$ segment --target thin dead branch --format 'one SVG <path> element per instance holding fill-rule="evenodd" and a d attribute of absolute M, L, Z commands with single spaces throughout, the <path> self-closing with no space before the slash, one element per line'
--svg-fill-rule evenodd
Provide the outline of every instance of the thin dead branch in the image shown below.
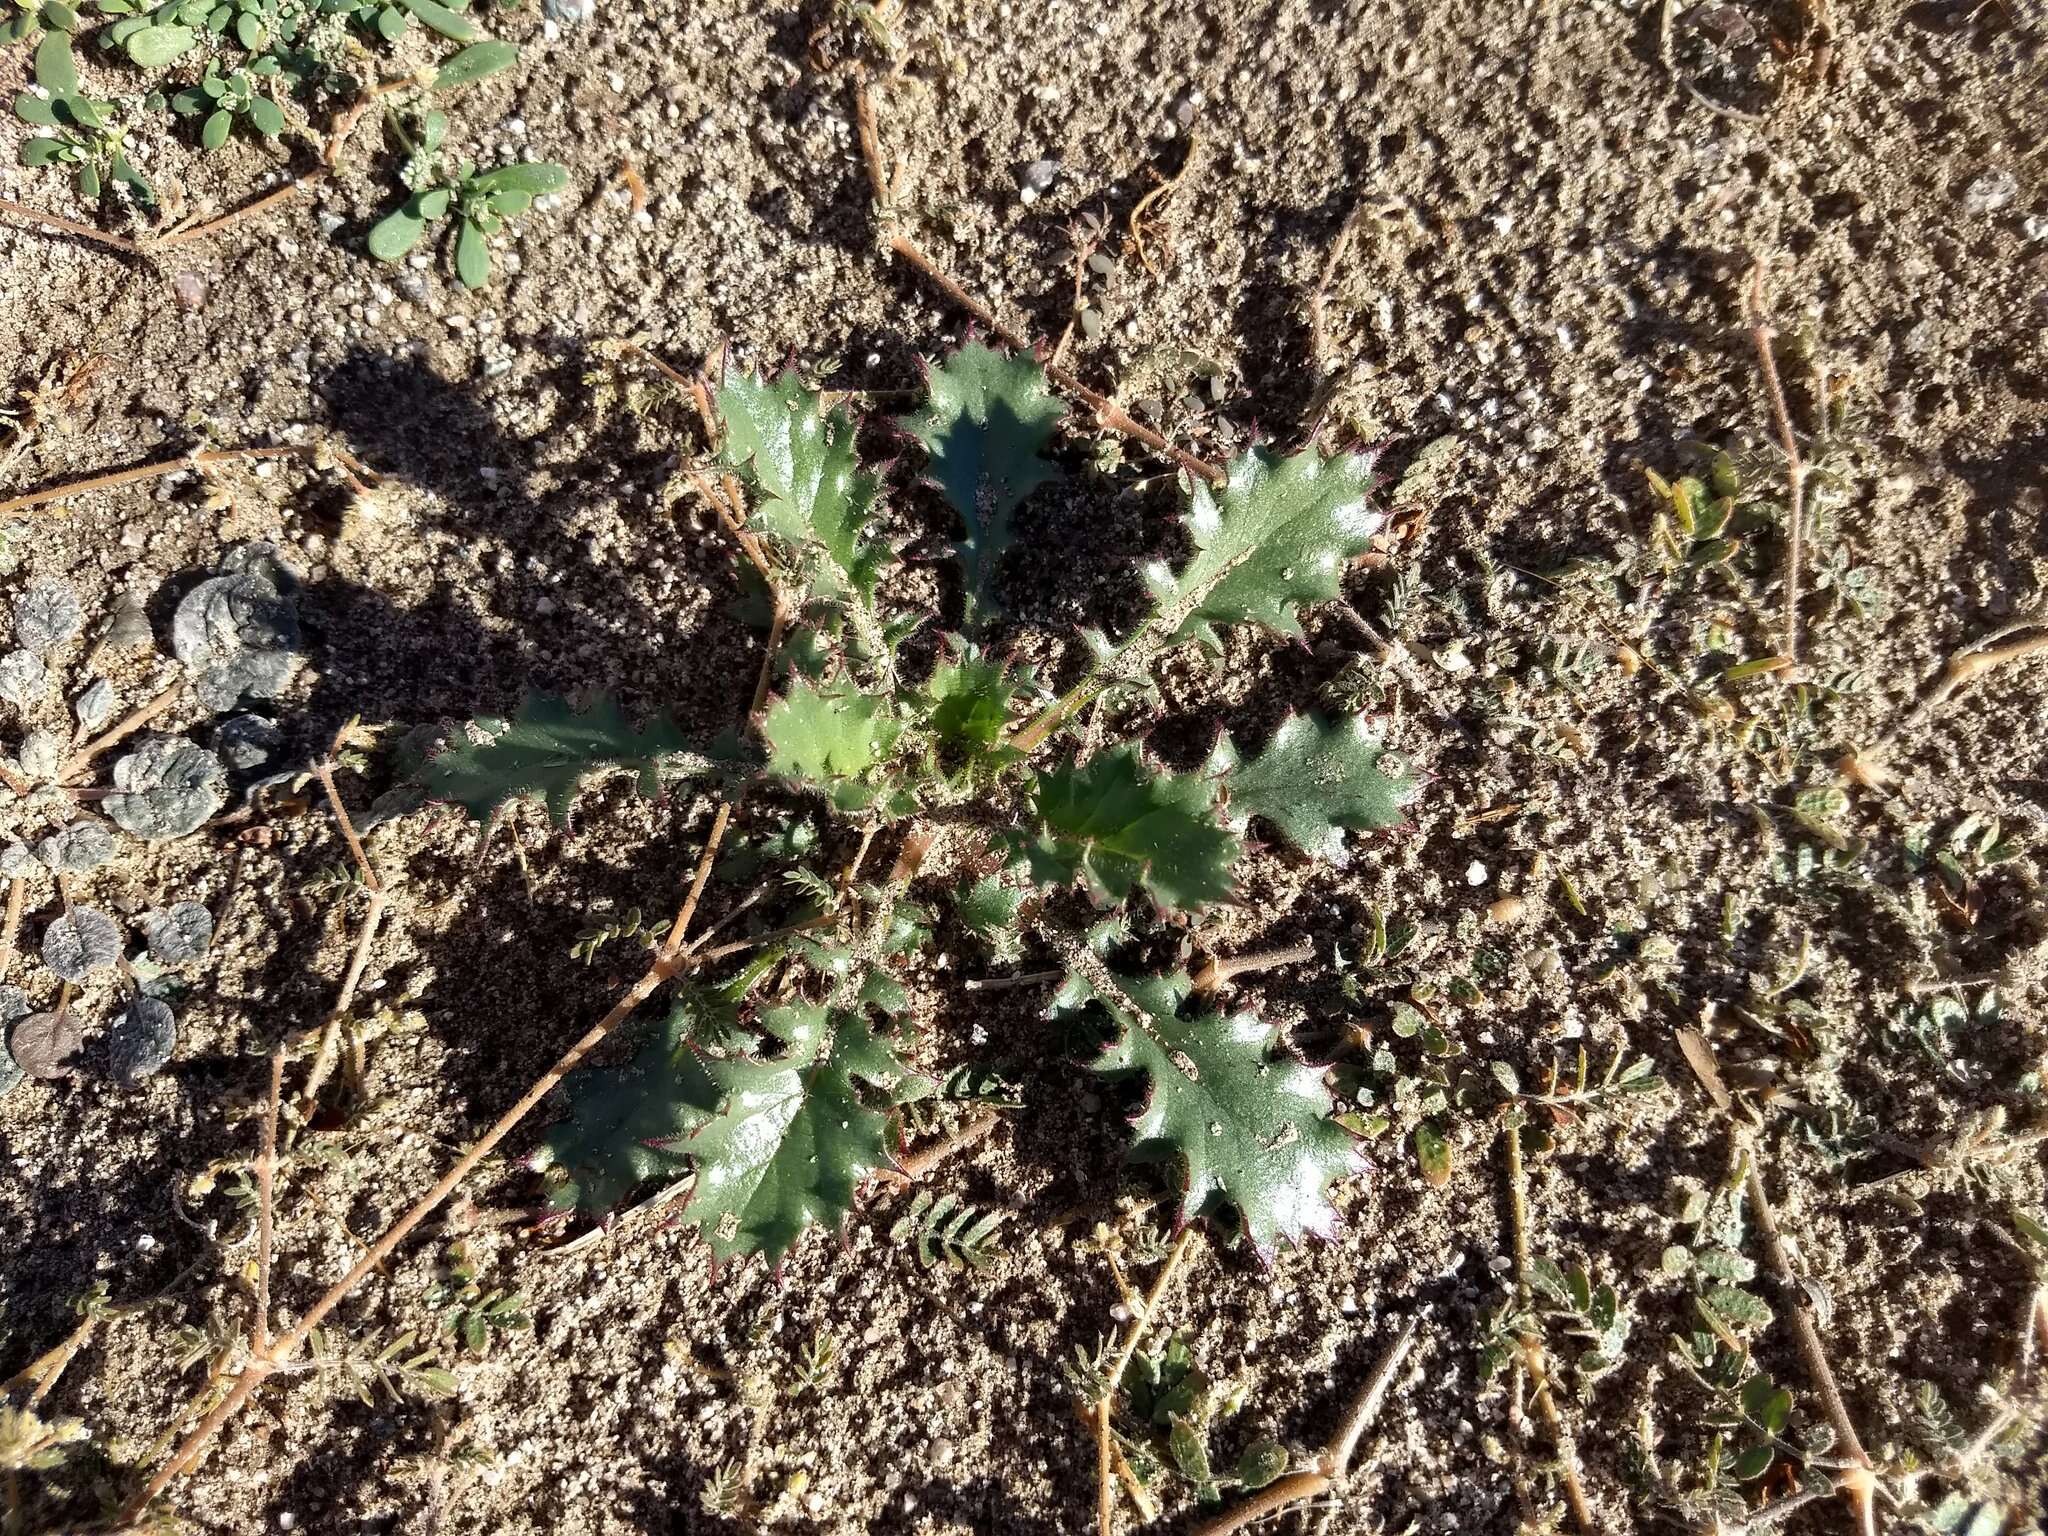
<path fill-rule="evenodd" d="M 268 445 L 233 449 L 207 449 L 141 466 L 92 476 L 0 501 L 0 517 L 30 510 L 73 496 L 133 484 L 187 471 L 201 471 L 231 463 L 299 457 L 315 468 L 335 467 L 359 492 L 379 483 L 380 478 L 345 451 L 328 443 Z"/>
<path fill-rule="evenodd" d="M 1121 1381 L 1146 1332 L 1152 1324 L 1197 1235 L 1195 1226 L 1183 1226 L 1141 1307 L 1136 1308 L 1114 1360 L 1104 1377 L 1108 1387 L 1105 1395 L 1088 1410 L 1095 1435 L 1098 1465 L 1097 1536 L 1114 1536 L 1116 1467 L 1121 1459 L 1111 1422 L 1113 1407 Z"/>
<path fill-rule="evenodd" d="M 1049 362 L 1045 367 L 1048 378 L 1093 409 L 1097 425 L 1143 443 L 1171 459 L 1191 475 L 1219 485 L 1228 478 L 1224 469 L 1174 446 L 1159 433 L 1137 421 L 1107 397 L 1089 388 L 1065 368 Z M 1020 351 L 1044 356 L 1045 349 L 1005 323 L 946 272 L 913 241 L 901 232 L 886 232 L 881 247 L 916 270 L 989 331 Z M 886 213 L 892 206 L 889 189 L 884 185 L 874 116 L 865 81 L 857 80 L 854 86 L 856 118 L 877 206 Z"/>
<path fill-rule="evenodd" d="M 261 1356 L 269 1347 L 270 1291 L 274 1244 L 274 1185 L 277 1162 L 277 1135 L 282 1093 L 284 1052 L 273 1051 L 260 1154 L 256 1169 L 258 1200 L 258 1265 L 256 1302 L 251 1349 Z"/>
<path fill-rule="evenodd" d="M 388 894 L 358 836 L 333 779 L 334 753 L 339 751 L 354 722 L 339 732 L 329 753 L 313 764 L 313 772 L 321 785 L 368 894 L 368 903 L 336 1001 L 324 1022 L 314 1060 L 296 1102 L 294 1135 L 309 1120 L 337 1060 L 341 1028 L 348 1016 L 388 903 Z"/>
<path fill-rule="evenodd" d="M 67 781 L 81 774 L 97 756 L 150 723 L 174 702 L 185 686 L 186 678 L 181 674 L 168 685 L 102 733 L 80 746 L 64 763 L 61 777 Z"/>
<path fill-rule="evenodd" d="M 1350 1407 L 1311 1468 L 1279 1479 L 1237 1507 L 1198 1527 L 1192 1536 L 1227 1536 L 1300 1503 L 1322 1497 L 1343 1485 L 1362 1436 L 1374 1424 L 1389 1392 L 1418 1335 L 1419 1321 L 1409 1318 L 1373 1368 Z"/>
<path fill-rule="evenodd" d="M 1811 1297 L 1795 1271 L 1762 1180 L 1754 1142 L 1748 1144 L 1746 1187 L 1768 1264 L 1791 1311 L 1793 1331 L 1811 1381 L 1836 1437 L 1836 1450 L 1852 1464 L 1837 1480 L 1836 1491 L 1848 1498 L 1863 1536 L 1873 1536 L 1876 1530 L 1875 1499 L 1877 1481 L 1873 1464 L 1860 1440 L 1836 1382 L 1822 1342 Z"/>
<path fill-rule="evenodd" d="M 1764 270 L 1761 260 L 1753 265 L 1745 306 L 1751 334 L 1786 464 L 1788 495 L 1781 650 L 1793 680 L 1798 680 L 1801 639 L 1800 603 L 1805 531 L 1805 491 L 1808 467 L 1803 460 L 1779 376 L 1772 345 L 1776 333 L 1769 320 L 1764 289 Z"/>
<path fill-rule="evenodd" d="M 1552 1438 L 1560 1469 L 1560 1482 L 1575 1525 L 1583 1536 L 1594 1536 L 1596 1528 L 1579 1476 L 1575 1442 L 1557 1407 L 1550 1382 L 1547 1357 L 1540 1336 L 1531 1331 L 1519 1335 L 1520 1362 L 1531 1380 L 1534 1400 Z M 1528 1233 L 1526 1172 L 1517 1124 L 1506 1123 L 1502 1133 L 1506 1155 L 1514 1265 L 1519 1309 L 1527 1314 L 1531 1301 L 1530 1273 L 1532 1258 Z"/>

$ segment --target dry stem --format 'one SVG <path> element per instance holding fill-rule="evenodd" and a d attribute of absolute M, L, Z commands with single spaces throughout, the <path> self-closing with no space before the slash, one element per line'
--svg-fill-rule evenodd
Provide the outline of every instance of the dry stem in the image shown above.
<path fill-rule="evenodd" d="M 263 1126 L 262 1145 L 256 1170 L 258 1195 L 258 1263 L 256 1309 L 252 1337 L 252 1351 L 259 1356 L 267 1351 L 269 1342 L 270 1295 L 274 1234 L 274 1180 L 277 1163 L 276 1148 L 282 1089 L 284 1054 L 280 1049 L 272 1053 L 270 1080 Z"/>
<path fill-rule="evenodd" d="M 296 1101 L 296 1122 L 302 1126 L 310 1116 L 336 1060 L 341 1027 L 350 1010 L 388 902 L 388 895 L 356 832 L 333 779 L 334 762 L 331 753 L 312 765 L 368 892 L 368 904 L 336 1002 L 326 1018 L 312 1067 Z M 349 729 L 346 725 L 337 735 L 333 750 L 338 750 Z"/>
<path fill-rule="evenodd" d="M 1787 460 L 1788 504 L 1788 535 L 1785 561 L 1782 654 L 1790 659 L 1792 673 L 1797 677 L 1801 637 L 1799 607 L 1805 532 L 1804 501 L 1807 469 L 1800 452 L 1772 351 L 1773 329 L 1766 314 L 1762 265 L 1760 261 L 1753 266 L 1746 304 L 1753 340 L 1783 452 Z"/>
<path fill-rule="evenodd" d="M 14 955 L 25 898 L 25 879 L 17 876 L 10 880 L 4 922 L 4 927 L 0 927 L 0 980 L 4 980 Z"/>
<path fill-rule="evenodd" d="M 7 516 L 79 494 L 131 484 L 189 470 L 199 470 L 228 463 L 298 457 L 319 468 L 325 457 L 331 457 L 335 465 L 362 488 L 364 484 L 377 484 L 379 478 L 344 450 L 324 443 L 269 445 L 245 448 L 201 450 L 172 459 L 89 477 L 0 501 L 0 516 Z"/>
<path fill-rule="evenodd" d="M 1313 959 L 1316 953 L 1312 944 L 1302 944 L 1249 954 L 1223 960 L 1209 959 L 1198 970 L 1192 982 L 1193 990 L 1198 993 L 1209 993 L 1227 984 L 1237 975 L 1282 966 L 1302 963 Z"/>
<path fill-rule="evenodd" d="M 1783 1299 L 1791 1304 L 1793 1330 L 1810 1378 L 1836 1436 L 1837 1447 L 1854 1465 L 1842 1475 L 1836 1489 L 1849 1498 L 1864 1536 L 1872 1536 L 1876 1530 L 1875 1501 L 1876 1481 L 1872 1461 L 1861 1443 L 1840 1392 L 1822 1344 L 1812 1304 L 1793 1267 L 1760 1174 L 1753 1144 L 1748 1159 L 1746 1187 L 1769 1265 L 1781 1289 Z"/>
<path fill-rule="evenodd" d="M 1411 1316 L 1372 1369 L 1353 1404 L 1310 1469 L 1277 1480 L 1244 1503 L 1197 1528 L 1192 1536 L 1227 1536 L 1294 1504 L 1319 1497 L 1344 1482 L 1361 1437 L 1377 1418 L 1388 1393 L 1419 1332 L 1419 1322 Z"/>
<path fill-rule="evenodd" d="M 1182 1227 L 1142 1307 L 1134 1315 L 1111 1368 L 1105 1374 L 1108 1392 L 1090 1409 L 1098 1451 L 1098 1483 L 1097 1520 L 1099 1536 L 1115 1536 L 1115 1498 L 1113 1470 L 1120 1457 L 1115 1446 L 1111 1418 L 1114 1401 L 1124 1374 L 1143 1337 L 1153 1321 L 1196 1236 L 1196 1227 Z"/>
<path fill-rule="evenodd" d="M 2007 663 L 2048 651 L 2048 632 L 2002 645 L 1993 643 L 2008 635 L 2047 623 L 2042 617 L 2031 616 L 2019 622 L 2004 626 L 1956 652 L 1926 695 L 1906 719 L 1907 727 L 1917 726 L 1945 704 L 1950 697 L 1988 672 Z"/>
<path fill-rule="evenodd" d="M 64 763 L 61 778 L 68 780 L 83 772 L 97 756 L 151 722 L 175 700 L 185 685 L 185 678 L 182 674 L 157 694 L 102 733 L 78 747 Z"/>
<path fill-rule="evenodd" d="M 1177 448 L 1156 431 L 1136 421 L 1110 399 L 1088 387 L 1058 363 L 1048 362 L 1044 371 L 1056 384 L 1094 409 L 1098 426 L 1128 436 L 1173 459 L 1188 474 L 1219 484 L 1228 478 L 1221 467 Z M 1006 324 L 933 261 L 906 235 L 891 232 L 881 243 L 892 255 L 913 267 L 992 333 L 1020 351 L 1042 355 L 1046 350 Z M 866 164 L 877 206 L 886 212 L 892 206 L 890 190 L 884 182 L 872 106 L 863 80 L 854 85 L 856 114 Z"/>
<path fill-rule="evenodd" d="M 897 1168 L 878 1170 L 876 1177 L 900 1188 L 922 1180 L 941 1163 L 985 1139 L 1001 1122 L 1002 1116 L 995 1110 L 985 1110 L 965 1122 L 951 1133 L 900 1159 Z"/>
<path fill-rule="evenodd" d="M 1550 1384 L 1544 1347 L 1539 1336 L 1530 1331 L 1519 1338 L 1523 1362 L 1533 1384 L 1536 1404 L 1552 1437 L 1560 1464 L 1560 1479 L 1575 1525 L 1586 1536 L 1592 1536 L 1596 1529 L 1578 1473 L 1574 1441 L 1556 1405 Z M 1531 1301 L 1530 1281 L 1531 1255 L 1527 1223 L 1526 1176 L 1517 1125 L 1504 1124 L 1503 1134 L 1508 1170 L 1513 1252 L 1519 1305 L 1526 1311 Z"/>

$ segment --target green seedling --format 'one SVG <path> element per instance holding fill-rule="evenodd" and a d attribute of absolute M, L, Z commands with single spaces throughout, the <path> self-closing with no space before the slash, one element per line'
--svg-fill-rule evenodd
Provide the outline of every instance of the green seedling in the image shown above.
<path fill-rule="evenodd" d="M 1150 974 L 1126 959 L 1130 913 L 1195 914 L 1231 899 L 1248 838 L 1263 836 L 1330 863 L 1350 856 L 1349 837 L 1397 823 L 1418 782 L 1374 722 L 1309 715 L 1285 721 L 1267 741 L 1224 742 L 1206 763 L 1173 772 L 1132 743 L 1085 756 L 1061 739 L 1087 710 L 1145 694 L 1157 658 L 1244 624 L 1295 635 L 1300 606 L 1334 595 L 1343 562 L 1366 548 L 1379 522 L 1366 458 L 1252 451 L 1186 492 L 1193 554 L 1138 571 L 1151 602 L 1121 639 L 1092 636 L 1081 681 L 1048 702 L 1025 672 L 957 634 L 915 678 L 903 646 L 923 617 L 894 601 L 885 579 L 900 562 L 875 522 L 882 484 L 861 465 L 850 416 L 792 374 L 766 380 L 731 368 L 716 390 L 725 465 L 749 492 L 744 515 L 765 569 L 783 675 L 745 740 L 694 743 L 663 715 L 635 726 L 614 701 L 531 697 L 514 718 L 477 720 L 412 767 L 419 797 L 489 819 L 530 798 L 561 822 L 584 784 L 602 772 L 629 772 L 649 792 L 692 782 L 744 784 L 770 835 L 728 856 L 797 929 L 727 983 L 683 987 L 626 1064 L 579 1071 L 565 1082 L 568 1116 L 547 1134 L 540 1156 L 551 1205 L 602 1217 L 647 1182 L 692 1187 L 678 1210 L 720 1263 L 759 1254 L 776 1264 L 810 1228 L 842 1226 L 865 1179 L 890 1165 L 906 1125 L 939 1093 L 913 1065 L 918 1003 L 900 968 L 931 947 L 942 916 L 906 889 L 937 834 L 925 819 L 973 815 L 988 827 L 980 871 L 953 893 L 959 922 L 1004 957 L 1039 943 L 1060 968 L 1050 1010 L 1114 1094 L 1135 1106 L 1133 1158 L 1172 1170 L 1181 1216 L 1222 1219 L 1261 1253 L 1335 1228 L 1329 1188 L 1361 1165 L 1322 1071 L 1299 1060 L 1272 1024 L 1218 1004 L 1185 973 Z M 1045 453 L 1064 417 L 1037 362 L 973 344 L 935 368 L 927 408 L 904 419 L 965 531 L 956 544 L 965 622 L 982 627 L 1002 613 L 1004 564 L 1020 542 L 1019 504 L 1062 471 Z M 432 219 L 556 181 L 543 170 L 529 180 L 426 179 L 372 242 L 389 259 L 408 251 Z M 903 1231 L 937 1257 L 964 1255 L 993 1229 L 933 1204 Z M 897 851 L 887 880 L 810 868 L 803 852 L 887 840 Z M 1080 899 L 1104 919 L 1079 931 L 1045 919 L 1047 904 Z"/>
<path fill-rule="evenodd" d="M 451 215 L 455 222 L 454 265 L 462 284 L 473 289 L 488 281 L 491 265 L 488 240 L 509 220 L 527 212 L 536 198 L 561 190 L 569 182 L 566 168 L 550 163 L 520 163 L 479 173 L 473 162 L 463 161 L 451 174 L 440 171 L 437 154 L 448 123 L 443 113 L 431 112 L 426 115 L 402 177 L 412 191 L 406 201 L 372 228 L 367 242 L 370 254 L 390 263 L 402 260 L 424 236 L 429 226 Z"/>
<path fill-rule="evenodd" d="M 205 149 L 214 151 L 226 143 L 237 119 L 246 123 L 264 138 L 274 139 L 284 131 L 285 119 L 277 103 L 260 91 L 263 82 L 276 76 L 280 67 L 275 57 L 258 58 L 248 69 L 237 69 L 223 76 L 212 60 L 198 86 L 178 93 L 173 99 L 173 109 L 183 116 L 204 116 L 201 139 Z"/>
<path fill-rule="evenodd" d="M 81 20 L 78 10 L 61 0 L 9 0 L 3 10 L 4 20 L 0 20 L 0 45 L 20 41 L 46 29 L 75 35 Z"/>
<path fill-rule="evenodd" d="M 25 141 L 20 152 L 23 164 L 31 167 L 58 166 L 71 172 L 80 196 L 97 201 L 110 187 L 119 186 L 141 207 L 154 206 L 155 194 L 148 181 L 133 168 L 124 151 L 124 132 L 114 103 L 90 97 L 82 91 L 68 34 L 60 29 L 45 32 L 35 54 L 36 88 L 19 93 L 13 107 L 18 118 L 44 132 Z"/>
<path fill-rule="evenodd" d="M 415 19 L 431 30 L 452 41 L 469 42 L 480 36 L 475 24 L 463 14 L 469 7 L 469 0 L 451 0 L 447 5 L 434 0 L 320 0 L 321 14 L 342 16 L 364 33 L 390 42 L 401 36 Z"/>

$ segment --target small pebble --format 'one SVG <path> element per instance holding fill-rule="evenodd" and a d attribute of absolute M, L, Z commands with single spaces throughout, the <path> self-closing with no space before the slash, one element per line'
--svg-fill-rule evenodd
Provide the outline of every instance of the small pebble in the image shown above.
<path fill-rule="evenodd" d="M 1972 181 L 1965 190 L 1962 199 L 1964 211 L 1972 216 L 1988 216 L 2003 210 L 2015 200 L 2019 190 L 2017 177 L 2007 168 L 1994 168 L 1983 173 Z"/>

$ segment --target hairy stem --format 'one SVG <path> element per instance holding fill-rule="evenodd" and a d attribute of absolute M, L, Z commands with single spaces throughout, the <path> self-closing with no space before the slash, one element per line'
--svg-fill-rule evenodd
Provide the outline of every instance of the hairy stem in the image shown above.
<path fill-rule="evenodd" d="M 1550 1383 L 1546 1353 L 1539 1335 L 1527 1331 L 1517 1340 L 1534 1390 L 1534 1399 L 1550 1433 L 1559 1459 L 1561 1484 L 1576 1527 L 1587 1536 L 1597 1530 L 1578 1473 L 1574 1441 L 1559 1412 Z M 1505 1124 L 1502 1130 L 1508 1171 L 1513 1253 L 1517 1294 L 1521 1309 L 1526 1312 L 1531 1302 L 1530 1270 L 1532 1258 L 1527 1225 L 1526 1175 L 1517 1124 Z"/>

